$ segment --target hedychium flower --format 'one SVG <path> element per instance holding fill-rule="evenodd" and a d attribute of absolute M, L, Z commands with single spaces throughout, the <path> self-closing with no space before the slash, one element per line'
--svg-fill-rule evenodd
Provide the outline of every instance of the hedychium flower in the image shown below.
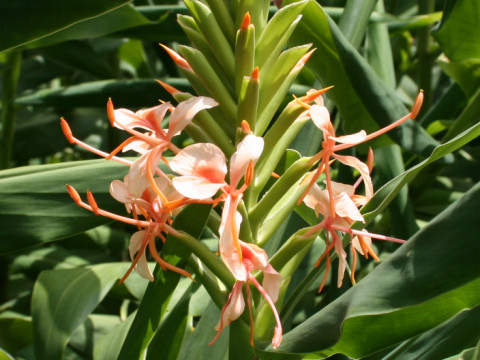
<path fill-rule="evenodd" d="M 388 126 L 368 135 L 363 130 L 354 134 L 337 137 L 327 109 L 324 105 L 322 97 L 316 97 L 314 105 L 309 105 L 303 102 L 313 122 L 323 133 L 322 150 L 313 157 L 312 161 L 320 161 L 320 164 L 316 170 L 305 177 L 304 182 L 310 183 L 298 202 L 304 201 L 306 205 L 314 210 L 317 217 L 321 214 L 323 219 L 320 223 L 312 227 L 305 235 L 307 236 L 317 232 L 325 231 L 326 249 L 317 261 L 316 266 L 318 266 L 325 256 L 327 263 L 325 274 L 319 289 L 321 291 L 326 281 L 330 267 L 330 253 L 333 249 L 339 259 L 337 287 L 341 286 L 346 268 L 346 253 L 343 246 L 342 239 L 343 235 L 349 234 L 353 260 L 351 276 L 352 283 L 355 283 L 354 275 L 356 263 L 356 250 L 366 257 L 370 254 L 376 261 L 379 259 L 371 247 L 371 238 L 403 243 L 404 240 L 372 233 L 364 230 L 357 230 L 350 227 L 356 222 L 365 222 L 358 208 L 368 202 L 373 195 L 373 187 L 370 175 L 373 164 L 373 153 L 370 148 L 367 164 L 352 156 L 340 155 L 335 152 L 363 143 L 383 134 L 409 119 L 413 119 L 417 116 L 423 102 L 423 92 L 420 91 L 410 113 Z M 330 166 L 334 159 L 359 171 L 361 178 L 353 186 L 335 182 L 331 179 Z M 316 181 L 322 173 L 325 173 L 325 190 L 321 190 Z M 365 190 L 365 195 L 356 195 L 355 190 L 363 179 Z"/>
<path fill-rule="evenodd" d="M 77 191 L 71 185 L 66 186 L 70 195 L 78 205 L 96 214 L 111 218 L 137 227 L 138 231 L 131 236 L 129 248 L 132 265 L 121 280 L 122 283 L 135 267 L 139 275 L 151 281 L 155 280 L 147 265 L 146 252 L 147 246 L 151 255 L 164 270 L 169 269 L 186 276 L 190 277 L 189 273 L 184 270 L 170 264 L 161 258 L 156 248 L 155 239 L 160 238 L 164 243 L 166 239 L 165 234 L 173 230 L 169 225 L 173 216 L 185 205 L 194 201 L 184 197 L 174 189 L 171 179 L 157 166 L 164 151 L 168 149 L 178 153 L 178 148 L 172 144 L 171 139 L 182 131 L 201 110 L 208 109 L 217 105 L 213 99 L 205 97 L 193 97 L 174 107 L 168 103 L 135 112 L 125 109 L 114 110 L 112 100 L 108 101 L 107 112 L 112 125 L 129 132 L 132 136 L 115 149 L 112 153 L 108 154 L 96 149 L 74 137 L 67 122 L 62 118 L 61 123 L 64 134 L 69 142 L 87 149 L 107 159 L 111 159 L 126 165 L 130 166 L 128 174 L 123 181 L 115 180 L 110 184 L 110 194 L 117 200 L 125 204 L 127 212 L 132 214 L 133 219 L 108 212 L 99 208 L 91 192 L 87 193 L 87 203 L 83 202 Z M 120 151 L 134 150 L 142 155 L 136 161 L 131 161 L 115 156 Z M 168 111 L 170 112 L 168 129 L 163 129 L 161 125 Z M 147 132 L 137 131 L 141 129 Z"/>
<path fill-rule="evenodd" d="M 191 145 L 180 151 L 170 162 L 171 169 L 181 175 L 173 179 L 173 184 L 178 192 L 189 198 L 203 200 L 211 198 L 221 191 L 221 195 L 216 199 L 224 202 L 219 230 L 219 250 L 221 258 L 236 280 L 235 284 L 226 303 L 223 308 L 217 334 L 212 343 L 217 339 L 224 327 L 241 315 L 244 310 L 244 300 L 242 290 L 243 284 L 247 283 L 247 302 L 251 312 L 251 298 L 248 284 L 253 284 L 269 304 L 275 316 L 277 323 L 272 343 L 275 348 L 280 344 L 282 333 L 282 328 L 278 313 L 274 304 L 278 297 L 281 275 L 275 271 L 268 261 L 265 251 L 256 245 L 241 241 L 239 237 L 242 216 L 237 210 L 242 199 L 244 191 L 248 188 L 253 178 L 254 166 L 263 151 L 263 138 L 248 133 L 239 143 L 229 162 L 229 169 L 227 173 L 227 160 L 222 151 L 214 145 L 202 143 Z M 261 270 L 264 274 L 263 285 L 259 283 L 252 274 L 252 270 Z M 253 346 L 253 324 L 250 339 Z M 248 126 L 244 123 L 243 127 L 248 131 Z M 225 179 L 228 173 L 230 182 Z M 244 179 L 242 186 L 239 183 Z"/>

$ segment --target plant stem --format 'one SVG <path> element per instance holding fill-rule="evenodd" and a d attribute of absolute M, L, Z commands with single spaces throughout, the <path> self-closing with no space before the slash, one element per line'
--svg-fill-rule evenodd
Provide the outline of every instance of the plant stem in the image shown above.
<path fill-rule="evenodd" d="M 14 50 L 6 53 L 6 61 L 3 73 L 3 83 L 2 112 L 2 123 L 0 138 L 0 169 L 6 169 L 10 167 L 10 163 L 13 143 L 16 108 L 14 103 L 17 91 L 18 79 L 21 66 L 21 52 L 17 50 Z"/>

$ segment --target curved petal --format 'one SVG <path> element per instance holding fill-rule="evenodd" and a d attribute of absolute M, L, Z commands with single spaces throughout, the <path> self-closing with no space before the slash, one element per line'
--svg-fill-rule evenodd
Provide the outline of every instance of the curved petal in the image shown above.
<path fill-rule="evenodd" d="M 314 210 L 317 217 L 320 214 L 325 217 L 330 216 L 330 207 L 328 191 L 322 190 L 320 188 L 317 184 L 314 184 L 303 200 L 306 205 Z"/>
<path fill-rule="evenodd" d="M 225 176 L 227 172 L 226 159 L 222 151 L 215 145 L 207 143 L 198 143 L 189 146 L 180 151 L 170 162 L 170 168 L 175 172 L 181 175 L 201 177 L 213 183 L 224 183 Z"/>
<path fill-rule="evenodd" d="M 333 158 L 334 157 L 345 165 L 350 166 L 358 170 L 362 176 L 365 187 L 366 198 L 369 199 L 373 196 L 373 186 L 372 181 L 370 176 L 370 172 L 367 165 L 356 158 L 352 156 L 344 156 L 336 154 L 333 154 Z"/>
<path fill-rule="evenodd" d="M 118 201 L 125 204 L 125 203 L 129 203 L 132 201 L 132 197 L 129 191 L 128 190 L 126 183 L 125 183 L 120 180 L 113 180 L 110 185 L 110 186 L 109 190 L 112 197 Z"/>
<path fill-rule="evenodd" d="M 210 198 L 214 196 L 217 192 L 224 184 L 222 183 L 213 183 L 206 179 L 201 177 L 193 176 L 180 176 L 172 179 L 173 185 L 178 192 L 184 196 L 192 199 L 196 199 L 201 200 Z"/>
<path fill-rule="evenodd" d="M 252 134 L 248 134 L 237 146 L 237 150 L 232 156 L 230 160 L 230 185 L 235 188 L 240 180 L 245 174 L 248 166 L 251 161 L 255 164 L 258 160 L 263 150 L 264 144 L 263 138 L 256 136 Z"/>
<path fill-rule="evenodd" d="M 262 286 L 270 297 L 275 303 L 278 299 L 280 288 L 282 281 L 282 275 L 275 270 L 269 263 L 263 270 L 264 274 L 264 278 L 262 284 Z"/>
<path fill-rule="evenodd" d="M 131 129 L 136 128 L 141 128 L 152 132 L 151 126 L 145 119 L 132 111 L 127 109 L 122 108 L 114 110 L 114 126 L 122 130 L 126 127 Z"/>
<path fill-rule="evenodd" d="M 315 125 L 320 129 L 321 129 L 324 134 L 324 138 L 331 136 L 335 136 L 335 132 L 332 124 L 330 120 L 330 115 L 328 110 L 325 106 L 317 105 L 312 105 L 310 108 L 310 116 Z"/>
<path fill-rule="evenodd" d="M 343 281 L 344 275 L 346 268 L 346 259 L 347 255 L 343 248 L 343 245 L 341 239 L 337 236 L 339 235 L 334 234 L 334 239 L 335 243 L 334 244 L 335 252 L 337 253 L 339 262 L 338 267 L 337 287 L 341 287 Z"/>
<path fill-rule="evenodd" d="M 143 251 L 143 253 L 138 260 L 135 268 L 140 276 L 149 280 L 152 281 L 154 280 L 153 274 L 151 272 L 148 266 L 148 263 L 146 259 L 145 249 L 143 246 L 144 241 L 146 241 L 145 237 L 146 235 L 146 230 L 142 230 L 136 232 L 131 236 L 129 246 L 129 252 L 131 260 L 133 261 L 137 252 L 139 251 Z"/>
<path fill-rule="evenodd" d="M 364 142 L 366 137 L 367 137 L 367 133 L 363 130 L 360 130 L 362 131 L 353 134 L 336 137 L 334 136 L 330 136 L 330 139 L 332 139 L 339 143 L 347 144 L 351 144 L 353 145 L 358 144 Z"/>
<path fill-rule="evenodd" d="M 219 251 L 223 261 L 227 267 L 232 273 L 237 280 L 246 281 L 248 275 L 242 259 L 242 254 L 239 253 L 240 249 L 239 231 L 242 220 L 242 216 L 237 210 L 238 204 L 242 196 L 234 197 L 228 196 L 225 201 L 222 213 L 222 220 L 219 229 L 220 238 L 219 241 Z"/>
<path fill-rule="evenodd" d="M 335 212 L 341 217 L 348 218 L 352 220 L 357 221 L 365 222 L 363 217 L 353 201 L 345 192 L 343 192 L 335 197 Z"/>
<path fill-rule="evenodd" d="M 149 125 L 149 129 L 153 131 L 158 135 L 164 135 L 164 132 L 162 128 L 162 122 L 168 109 L 172 106 L 170 102 L 168 102 L 149 108 L 140 110 L 135 113 L 140 117 L 143 118 L 145 122 Z"/>
<path fill-rule="evenodd" d="M 202 110 L 211 108 L 217 106 L 218 104 L 216 101 L 208 97 L 201 96 L 199 97 L 193 97 L 189 99 L 178 104 L 178 105 L 171 115 L 169 121 L 169 125 L 168 138 L 170 139 L 184 129 L 197 113 Z"/>

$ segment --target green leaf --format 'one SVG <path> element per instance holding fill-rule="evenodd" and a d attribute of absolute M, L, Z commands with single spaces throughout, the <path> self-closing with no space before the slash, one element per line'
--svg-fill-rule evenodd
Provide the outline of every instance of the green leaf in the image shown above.
<path fill-rule="evenodd" d="M 158 265 L 154 273 L 155 281 L 149 284 L 134 320 L 120 352 L 118 359 L 132 360 L 133 359 L 141 359 L 154 334 L 166 313 L 168 303 L 171 296 L 177 285 L 180 278 L 180 274 L 170 271 L 163 271 Z M 177 230 L 187 232 L 193 236 L 199 237 L 207 221 L 211 206 L 203 204 L 193 204 L 186 207 L 175 219 L 172 225 Z M 174 237 L 169 235 L 162 253 L 165 260 L 177 267 L 185 267 L 191 252 L 192 251 Z"/>
<path fill-rule="evenodd" d="M 15 47 L 43 37 L 82 21 L 103 14 L 130 2 L 130 0 L 74 0 L 66 2 L 61 0 L 36 1 L 33 3 L 28 0 L 18 0 L 3 5 L 0 14 L 0 22 L 5 30 L 0 33 L 0 51 Z"/>
<path fill-rule="evenodd" d="M 443 359 L 450 355 L 455 355 L 459 353 L 464 349 L 474 347 L 480 337 L 480 307 L 478 306 L 470 310 L 465 310 L 437 327 L 401 344 L 392 351 L 388 356 L 388 360 L 399 360 L 409 358 L 413 358 L 418 360 L 439 359 Z"/>
<path fill-rule="evenodd" d="M 477 264 L 480 242 L 473 241 L 480 230 L 480 226 L 475 209 L 479 207 L 480 185 L 479 183 L 461 199 L 445 210 L 355 286 L 284 336 L 280 351 L 295 353 L 317 352 L 326 349 L 331 353 L 340 352 L 349 356 L 361 357 L 390 346 L 435 327 L 463 310 L 480 304 L 480 269 Z M 458 226 L 458 219 L 462 219 L 463 226 Z"/>
<path fill-rule="evenodd" d="M 39 277 L 34 287 L 32 298 L 32 314 L 34 333 L 34 346 L 37 359 L 61 359 L 63 355 L 69 338 L 76 328 L 81 325 L 98 304 L 106 295 L 117 279 L 121 278 L 130 265 L 126 263 L 109 263 L 80 268 L 65 270 L 43 271 Z"/>
<path fill-rule="evenodd" d="M 120 324 L 114 328 L 106 335 L 95 344 L 94 351 L 94 359 L 111 360 L 116 360 L 118 356 L 121 346 L 125 339 L 135 316 L 136 312 L 131 313 L 127 319 Z"/>
<path fill-rule="evenodd" d="M 15 312 L 5 311 L 0 314 L 0 348 L 11 353 L 15 353 L 19 350 L 28 346 L 31 346 L 33 342 L 32 329 L 32 319 L 24 315 Z"/>
<path fill-rule="evenodd" d="M 461 61 L 473 58 L 480 58 L 480 24 L 478 20 L 480 16 L 480 4 L 478 1 L 458 0 L 453 2 L 453 8 L 446 11 L 443 17 L 441 27 L 432 33 L 435 38 L 446 55 L 451 61 Z"/>
<path fill-rule="evenodd" d="M 67 107 L 72 108 L 83 106 L 88 107 L 96 106 L 105 107 L 109 98 L 112 98 L 116 108 L 121 107 L 149 107 L 158 104 L 158 99 L 170 99 L 170 94 L 152 79 L 148 80 L 109 80 L 88 82 L 72 86 L 46 90 L 41 90 L 33 94 L 17 98 L 15 102 L 19 105 Z M 170 85 L 183 91 L 191 91 L 190 87 L 186 81 L 182 79 L 169 79 L 165 80 Z"/>
<path fill-rule="evenodd" d="M 88 211 L 77 206 L 68 194 L 65 185 L 69 183 L 78 189 L 79 193 L 85 193 L 88 188 L 94 193 L 96 200 L 100 207 L 110 211 L 121 213 L 125 211 L 123 205 L 112 198 L 109 193 L 109 184 L 112 180 L 122 178 L 128 173 L 128 167 L 112 161 L 100 160 L 93 160 L 58 164 L 23 167 L 0 172 L 0 225 L 2 229 L 2 240 L 0 244 L 0 253 L 4 253 L 19 250 L 46 242 L 57 240 L 79 233 L 110 221 L 106 218 L 96 216 Z"/>

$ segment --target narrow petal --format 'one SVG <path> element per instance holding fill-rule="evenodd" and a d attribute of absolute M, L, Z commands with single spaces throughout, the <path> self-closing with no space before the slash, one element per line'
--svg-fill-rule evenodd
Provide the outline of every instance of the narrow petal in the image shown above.
<path fill-rule="evenodd" d="M 330 214 L 330 205 L 329 200 L 328 191 L 322 190 L 320 188 L 317 184 L 314 184 L 310 191 L 306 195 L 303 201 L 304 201 L 306 205 L 314 210 L 317 217 L 320 214 L 325 217 L 328 217 Z"/>
<path fill-rule="evenodd" d="M 211 108 L 216 106 L 219 104 L 211 98 L 202 96 L 200 97 L 194 97 L 180 103 L 173 112 L 170 117 L 169 121 L 169 125 L 168 138 L 172 139 L 171 138 L 176 135 L 185 128 L 197 113 L 202 110 Z"/>
<path fill-rule="evenodd" d="M 338 137 L 330 136 L 330 139 L 332 139 L 339 143 L 346 144 L 351 144 L 353 145 L 358 144 L 364 142 L 366 137 L 367 137 L 367 133 L 363 130 L 360 131 L 360 132 L 353 134 Z"/>
<path fill-rule="evenodd" d="M 156 133 L 157 135 L 164 134 L 162 127 L 162 122 L 168 109 L 173 105 L 169 102 L 168 102 L 146 109 L 139 110 L 136 114 L 145 120 L 146 123 L 149 124 L 150 129 Z"/>
<path fill-rule="evenodd" d="M 242 220 L 241 216 L 237 209 L 241 196 L 235 197 L 228 196 L 225 201 L 222 213 L 222 220 L 219 229 L 220 236 L 219 243 L 219 251 L 223 261 L 227 267 L 232 273 L 237 280 L 246 281 L 247 277 L 247 270 L 244 265 L 240 248 L 239 231 Z"/>
<path fill-rule="evenodd" d="M 263 270 L 264 274 L 264 280 L 263 278 L 262 286 L 271 298 L 273 302 L 276 302 L 278 299 L 280 288 L 282 281 L 282 275 L 275 270 L 269 263 Z"/>
<path fill-rule="evenodd" d="M 153 281 L 154 279 L 153 275 L 148 267 L 148 263 L 146 259 L 145 248 L 143 244 L 145 240 L 146 232 L 145 230 L 141 230 L 136 232 L 131 236 L 129 246 L 129 252 L 131 260 L 133 261 L 137 252 L 139 251 L 143 251 L 143 253 L 138 260 L 136 265 L 136 269 L 139 275 L 144 278 L 150 280 L 148 281 Z"/>
<path fill-rule="evenodd" d="M 334 245 L 336 254 L 337 252 L 339 262 L 338 266 L 337 287 L 341 287 L 343 281 L 344 275 L 346 268 L 346 259 L 347 255 L 343 248 L 343 245 L 341 239 L 335 233 L 334 238 L 335 243 Z"/>
<path fill-rule="evenodd" d="M 251 161 L 255 164 L 258 160 L 263 150 L 264 144 L 263 138 L 250 134 L 249 133 L 237 146 L 237 150 L 232 156 L 230 160 L 230 185 L 235 188 L 242 177 L 244 176 L 247 169 L 248 165 Z"/>
<path fill-rule="evenodd" d="M 335 136 L 334 128 L 330 120 L 330 115 L 328 110 L 325 106 L 317 105 L 312 105 L 310 108 L 310 116 L 315 125 L 324 133 L 324 138 L 332 136 Z"/>
<path fill-rule="evenodd" d="M 365 191 L 367 199 L 370 199 L 373 195 L 373 186 L 369 170 L 367 165 L 356 158 L 352 156 L 344 156 L 336 154 L 333 154 L 333 158 L 334 157 L 345 165 L 353 167 L 359 171 L 363 179 L 365 187 Z"/>
<path fill-rule="evenodd" d="M 335 196 L 335 212 L 341 217 L 348 218 L 352 220 L 357 221 L 365 222 L 363 217 L 353 201 L 345 192 Z"/>
<path fill-rule="evenodd" d="M 132 197 L 129 191 L 128 190 L 126 183 L 123 182 L 119 180 L 115 180 L 113 181 L 112 181 L 109 188 L 111 196 L 121 203 L 128 203 L 132 201 Z"/>

